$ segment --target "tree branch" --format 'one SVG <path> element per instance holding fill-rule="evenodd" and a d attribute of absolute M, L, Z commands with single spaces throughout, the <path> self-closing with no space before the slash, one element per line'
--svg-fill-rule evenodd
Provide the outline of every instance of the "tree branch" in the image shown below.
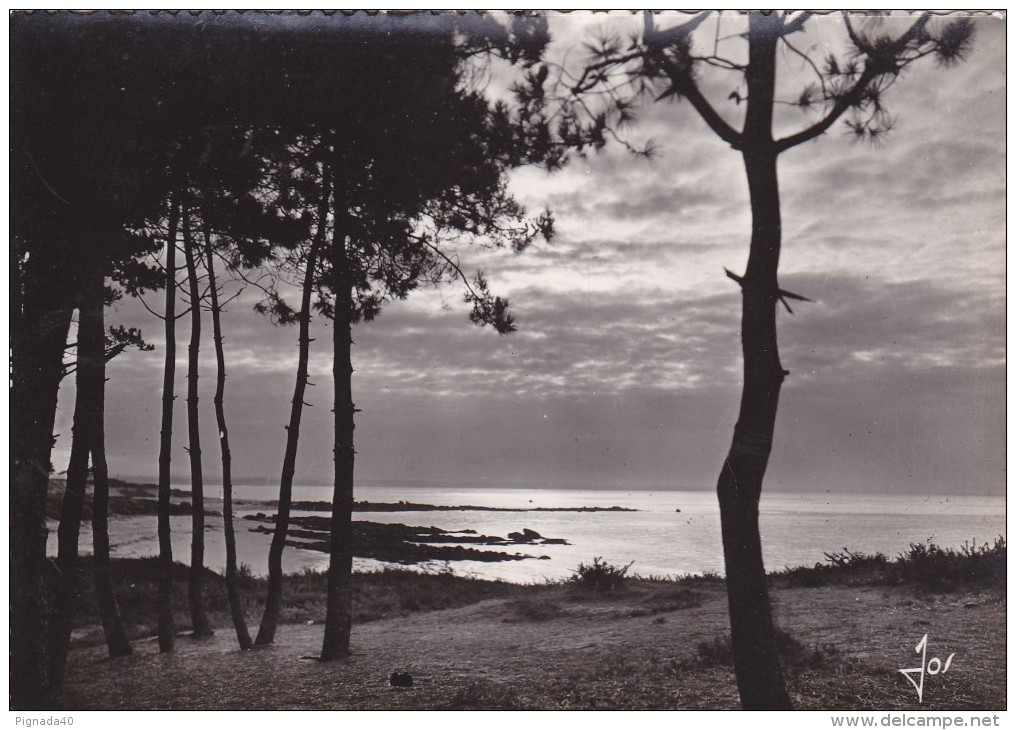
<path fill-rule="evenodd" d="M 789 22 L 784 24 L 784 27 L 782 32 L 784 36 L 797 32 L 802 30 L 805 23 L 811 16 L 810 12 L 804 11 Z"/>
<path fill-rule="evenodd" d="M 806 53 L 798 49 L 784 37 L 782 43 L 794 53 L 802 58 L 811 68 L 818 79 L 822 89 L 824 98 L 828 98 L 829 95 L 824 76 L 812 58 Z"/>
<path fill-rule="evenodd" d="M 659 46 L 661 51 L 663 46 L 674 43 L 691 34 L 704 22 L 713 11 L 709 10 L 697 14 L 683 24 L 661 31 L 656 31 L 653 22 L 653 13 L 645 10 L 644 17 L 644 31 L 643 40 L 650 49 L 654 45 Z"/>
<path fill-rule="evenodd" d="M 911 42 L 919 39 L 930 18 L 930 14 L 924 13 L 899 37 L 886 48 L 877 43 L 873 44 L 856 32 L 849 18 L 849 14 L 844 14 L 847 31 L 852 43 L 866 57 L 864 70 L 854 85 L 846 94 L 839 96 L 830 112 L 821 120 L 805 130 L 777 141 L 776 148 L 779 153 L 810 140 L 825 132 L 848 108 L 857 104 L 869 84 L 877 78 L 884 75 L 898 72 L 901 54 Z"/>
<path fill-rule="evenodd" d="M 680 89 L 675 83 L 669 89 L 657 98 L 657 102 L 669 96 L 679 95 L 687 99 L 692 105 L 714 133 L 736 150 L 741 149 L 742 135 L 732 127 L 718 114 L 693 81 L 688 80 L 680 84 Z"/>
<path fill-rule="evenodd" d="M 793 147 L 815 138 L 827 131 L 837 119 L 841 117 L 843 113 L 857 102 L 868 85 L 878 74 L 867 65 L 858 80 L 846 94 L 838 97 L 833 107 L 825 117 L 811 126 L 797 133 L 776 141 L 775 145 L 777 153 L 781 153 Z"/>
<path fill-rule="evenodd" d="M 867 52 L 868 46 L 855 30 L 851 21 L 850 14 L 849 12 L 844 12 L 843 15 L 846 29 L 852 44 L 861 52 Z"/>
<path fill-rule="evenodd" d="M 671 96 L 686 97 L 709 127 L 723 140 L 736 149 L 740 149 L 741 135 L 722 118 L 703 95 L 690 74 L 678 76 L 669 73 L 671 87 L 657 97 L 656 102 Z M 660 62 L 667 47 L 677 45 L 698 28 L 709 15 L 711 11 L 700 13 L 681 25 L 662 31 L 655 31 L 652 13 L 647 11 L 644 15 L 644 27 L 643 40 L 646 46 L 648 55 Z M 661 63 L 661 68 L 666 72 L 666 66 Z"/>
<path fill-rule="evenodd" d="M 930 13 L 924 12 L 910 27 L 910 28 L 892 43 L 888 52 L 895 56 L 902 52 L 908 43 L 918 38 L 927 24 L 930 20 Z M 843 11 L 844 18 L 847 31 L 851 41 L 858 50 L 866 56 L 870 57 L 879 44 L 873 44 L 856 32 L 851 22 L 849 12 Z"/>
<path fill-rule="evenodd" d="M 790 314 L 794 314 L 793 310 L 785 299 L 792 299 L 807 302 L 814 301 L 804 296 L 777 287 L 776 293 L 776 297 L 783 305 Z M 724 267 L 724 271 L 727 277 L 735 282 L 743 289 L 745 285 L 744 277 L 738 275 Z"/>
<path fill-rule="evenodd" d="M 128 347 L 128 343 L 119 343 L 105 352 L 105 362 L 108 363 L 113 359 L 124 351 Z"/>
<path fill-rule="evenodd" d="M 456 255 L 456 259 L 454 260 L 438 247 L 433 244 L 424 236 L 420 236 L 412 235 L 411 237 L 431 250 L 443 259 L 450 268 L 455 276 L 461 279 L 468 292 L 475 296 L 479 296 L 472 286 L 466 274 L 461 268 Z"/>
<path fill-rule="evenodd" d="M 612 56 L 586 66 L 581 74 L 572 85 L 569 90 L 573 96 L 578 96 L 594 88 L 603 81 L 603 77 L 600 73 L 611 67 L 620 66 L 640 58 L 641 54 L 637 52 L 632 52 L 621 56 Z M 566 71 L 565 72 L 569 77 L 576 78 Z M 594 76 L 590 81 L 589 76 Z"/>
<path fill-rule="evenodd" d="M 151 314 L 158 319 L 165 321 L 166 317 L 156 312 L 148 305 L 144 299 L 144 297 L 139 294 L 136 298 L 140 301 L 144 308 Z"/>
<path fill-rule="evenodd" d="M 236 292 L 232 295 L 223 300 L 219 303 L 219 307 L 220 311 L 225 312 L 225 307 L 231 302 L 238 298 L 245 292 L 242 288 Z"/>
<path fill-rule="evenodd" d="M 743 72 L 748 67 L 743 64 L 739 64 L 715 54 L 708 56 L 689 56 L 693 61 L 700 61 L 725 70 Z"/>

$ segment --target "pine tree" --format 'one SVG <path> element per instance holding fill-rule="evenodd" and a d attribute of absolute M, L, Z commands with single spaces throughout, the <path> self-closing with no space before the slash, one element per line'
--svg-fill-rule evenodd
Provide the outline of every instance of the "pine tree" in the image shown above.
<path fill-rule="evenodd" d="M 744 380 L 738 419 L 717 486 L 720 509 L 735 670 L 744 709 L 786 709 L 791 706 L 777 656 L 758 522 L 763 480 L 771 450 L 780 389 L 787 374 L 778 354 L 776 313 L 778 304 L 792 311 L 787 299 L 808 300 L 779 287 L 778 277 L 782 229 L 777 164 L 780 154 L 822 135 L 842 118 L 852 136 L 879 143 L 893 127 L 885 97 L 908 66 L 930 55 L 947 67 L 963 59 L 971 46 L 974 28 L 968 17 L 936 22 L 926 13 L 912 19 L 884 19 L 862 31 L 850 14 L 843 14 L 846 54 L 829 53 L 824 59 L 797 47 L 794 37 L 816 23 L 808 12 L 752 11 L 733 28 L 725 15 L 707 26 L 711 13 L 699 13 L 672 27 L 658 28 L 651 12 L 644 15 L 644 28 L 626 41 L 609 35 L 590 44 L 591 55 L 579 70 L 542 65 L 516 90 L 534 114 L 546 114 L 557 105 L 559 142 L 599 150 L 611 137 L 646 155 L 653 149 L 633 146 L 625 135 L 641 99 L 688 101 L 709 128 L 743 158 L 750 196 L 752 226 L 748 260 L 744 275 L 726 272 L 742 289 L 741 333 Z M 702 73 L 727 73 L 735 87 L 727 99 L 744 114 L 740 129 L 730 124 L 703 92 Z M 774 107 L 781 103 L 818 113 L 818 118 L 795 133 L 773 138 Z M 782 57 L 802 62 L 810 79 L 786 98 L 776 97 L 777 64 Z"/>

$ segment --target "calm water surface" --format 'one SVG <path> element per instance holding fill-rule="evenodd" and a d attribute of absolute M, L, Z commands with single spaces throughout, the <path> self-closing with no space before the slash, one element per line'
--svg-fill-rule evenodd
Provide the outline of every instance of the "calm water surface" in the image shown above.
<path fill-rule="evenodd" d="M 643 575 L 671 575 L 723 571 L 718 508 L 712 491 L 594 491 L 534 489 L 364 488 L 357 489 L 357 500 L 499 507 L 627 507 L 638 512 L 486 512 L 482 511 L 354 513 L 355 520 L 439 527 L 450 530 L 474 529 L 481 534 L 503 536 L 527 527 L 546 537 L 567 539 L 570 545 L 490 547 L 486 549 L 551 558 L 494 563 L 455 560 L 448 565 L 459 574 L 527 582 L 567 577 L 578 564 L 599 556 L 613 563 L 635 562 L 631 570 Z M 761 526 L 766 566 L 773 569 L 824 562 L 824 553 L 845 549 L 895 556 L 913 542 L 932 540 L 941 546 L 957 548 L 970 541 L 982 543 L 1006 534 L 1004 498 L 931 495 L 790 494 L 773 492 L 762 495 Z M 273 500 L 277 488 L 240 486 L 236 488 L 238 558 L 257 574 L 266 574 L 270 536 L 249 531 L 253 524 L 238 518 L 268 508 L 242 504 L 244 500 Z M 114 557 L 157 555 L 156 517 L 116 517 L 110 521 Z M 225 562 L 221 518 L 207 518 L 206 565 L 221 572 Z M 284 570 L 325 569 L 328 560 L 324 553 L 286 548 Z M 172 517 L 174 558 L 187 563 L 190 549 L 190 517 Z M 293 499 L 329 501 L 330 489 L 298 486 Z M 354 569 L 367 570 L 384 566 L 378 561 L 356 559 Z M 83 524 L 81 542 L 84 553 L 92 538 Z M 444 568 L 444 562 L 420 566 L 434 571 Z M 221 509 L 220 500 L 209 499 L 209 509 Z M 55 534 L 50 534 L 50 549 L 55 553 Z M 206 487 L 206 494 L 215 495 L 216 487 Z"/>

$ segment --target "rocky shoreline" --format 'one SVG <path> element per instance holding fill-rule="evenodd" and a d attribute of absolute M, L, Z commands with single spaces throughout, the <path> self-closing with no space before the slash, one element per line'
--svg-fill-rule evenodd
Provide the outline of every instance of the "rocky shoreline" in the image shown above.
<path fill-rule="evenodd" d="M 109 508 L 109 516 L 137 516 L 158 515 L 157 485 L 133 484 L 110 478 Z M 47 493 L 46 516 L 50 519 L 59 520 L 62 512 L 65 488 L 65 479 L 52 479 Z M 193 514 L 193 507 L 189 500 L 191 493 L 177 489 L 171 489 L 170 515 L 181 516 Z M 90 521 L 92 517 L 92 484 L 89 480 L 86 490 L 82 511 L 82 521 Z M 220 516 L 221 512 L 205 508 L 204 512 L 206 516 Z"/>
<path fill-rule="evenodd" d="M 603 507 L 548 507 L 516 508 L 467 505 L 438 505 L 400 501 L 392 503 L 363 501 L 356 501 L 352 510 L 359 512 L 407 512 L 430 511 L 472 511 L 495 512 L 574 512 L 578 513 L 595 512 L 638 512 L 636 509 L 617 506 Z M 307 511 L 330 511 L 332 506 L 328 501 L 297 501 L 292 503 L 292 509 Z M 239 501 L 237 505 L 250 506 L 274 506 L 275 502 L 257 501 Z"/>
<path fill-rule="evenodd" d="M 544 536 L 527 527 L 504 536 L 479 534 L 472 529 L 450 530 L 439 527 L 382 523 L 365 520 L 353 521 L 354 557 L 408 565 L 431 561 L 468 561 L 491 562 L 550 559 L 551 555 L 540 555 L 507 550 L 514 546 L 552 546 L 569 544 L 565 539 Z M 638 510 L 618 506 L 602 507 L 497 507 L 470 505 L 438 505 L 405 501 L 391 502 L 358 501 L 354 503 L 354 511 L 359 513 L 434 512 L 564 512 L 583 513 L 606 512 L 634 512 Z M 118 517 L 156 516 L 158 510 L 158 486 L 110 479 L 109 514 Z M 326 513 L 292 517 L 285 545 L 297 549 L 328 553 L 330 549 L 330 518 Z M 250 531 L 270 535 L 274 533 L 276 502 L 271 500 L 235 500 L 234 507 L 239 513 L 259 510 L 241 518 L 257 524 Z M 62 511 L 65 479 L 52 479 L 47 502 L 47 517 L 58 520 Z M 170 514 L 176 516 L 192 515 L 193 510 L 189 492 L 171 488 Z M 331 513 L 330 501 L 294 501 L 290 507 L 294 512 Z M 92 486 L 89 482 L 81 519 L 86 522 L 92 518 Z M 221 512 L 205 507 L 206 516 L 221 516 Z M 208 502 L 218 507 L 218 498 L 209 494 Z"/>
<path fill-rule="evenodd" d="M 474 530 L 447 530 L 437 527 L 412 526 L 399 523 L 391 524 L 356 520 L 353 524 L 353 548 L 355 557 L 374 559 L 392 563 L 411 564 L 427 561 L 458 561 L 463 560 L 494 562 L 530 559 L 551 559 L 545 555 L 539 556 L 490 550 L 481 550 L 467 546 L 477 545 L 506 547 L 516 545 L 568 545 L 567 541 L 559 538 L 547 538 L 527 528 L 520 532 L 509 533 L 507 537 L 480 535 Z M 329 539 L 330 521 L 326 516 L 291 517 L 285 545 L 298 549 L 313 550 L 328 553 L 330 549 Z M 260 523 L 250 531 L 273 535 L 276 516 L 259 513 L 242 519 Z"/>
<path fill-rule="evenodd" d="M 585 513 L 610 512 L 637 512 L 637 509 L 616 506 L 548 507 L 517 508 L 468 505 L 438 505 L 405 501 L 391 502 L 365 501 L 354 501 L 353 512 L 457 512 L 468 511 L 491 512 L 564 512 Z M 128 516 L 157 515 L 158 485 L 133 483 L 111 478 L 110 482 L 109 515 Z M 65 479 L 51 479 L 47 502 L 47 516 L 52 519 L 59 519 L 62 507 Z M 192 513 L 189 491 L 171 488 L 170 513 L 174 515 L 188 515 Z M 329 501 L 292 501 L 291 510 L 313 512 L 331 512 L 332 506 Z M 273 500 L 254 500 L 234 499 L 234 510 L 274 509 L 277 503 Z M 86 492 L 83 519 L 91 519 L 91 481 Z M 205 509 L 205 515 L 220 516 L 220 511 Z M 210 501 L 218 500 L 213 490 L 206 498 Z"/>

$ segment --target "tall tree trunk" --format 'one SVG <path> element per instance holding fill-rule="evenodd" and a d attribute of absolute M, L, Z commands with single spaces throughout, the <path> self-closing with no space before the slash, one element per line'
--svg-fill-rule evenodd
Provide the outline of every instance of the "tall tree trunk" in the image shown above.
<path fill-rule="evenodd" d="M 124 627 L 112 578 L 110 556 L 110 544 L 108 530 L 108 508 L 109 486 L 108 468 L 106 460 L 103 429 L 98 435 L 92 450 L 93 478 L 94 488 L 92 525 L 93 533 L 93 563 L 96 595 L 109 657 L 113 658 L 130 655 L 132 648 Z"/>
<path fill-rule="evenodd" d="M 95 377 L 95 407 L 93 416 L 89 422 L 92 431 L 90 440 L 93 480 L 92 528 L 93 538 L 93 568 L 97 601 L 110 658 L 131 655 L 132 649 L 123 625 L 111 573 L 108 522 L 109 482 L 106 458 L 104 422 L 106 357 L 104 350 L 105 325 L 104 320 L 104 277 L 100 274 L 89 285 L 87 304 L 94 309 L 95 332 L 89 335 L 95 338 L 94 344 L 99 354 Z M 79 353 L 83 342 L 83 332 L 79 329 Z M 89 342 L 89 350 L 94 346 Z"/>
<path fill-rule="evenodd" d="M 10 622 L 10 708 L 16 710 L 37 710 L 46 708 L 48 682 L 46 602 L 44 579 L 47 563 L 46 503 L 58 392 L 63 370 L 63 356 L 73 309 L 67 298 L 68 289 L 41 256 L 37 254 L 30 259 L 19 260 L 16 299 L 17 307 L 12 316 L 10 412 Z"/>
<path fill-rule="evenodd" d="M 198 381 L 199 353 L 201 334 L 201 305 L 193 238 L 190 223 L 190 209 L 184 204 L 182 214 L 182 228 L 191 313 L 191 329 L 188 350 L 187 398 L 188 446 L 191 474 L 192 527 L 191 560 L 188 585 L 188 593 L 193 637 L 204 638 L 213 635 L 204 606 L 204 534 L 205 524 L 202 464 L 201 460 Z"/>
<path fill-rule="evenodd" d="M 218 429 L 222 464 L 223 514 L 226 555 L 226 586 L 231 615 L 240 648 L 248 651 L 253 645 L 247 626 L 238 584 L 237 560 L 233 518 L 231 468 L 231 455 L 224 409 L 225 363 L 220 320 L 220 309 L 214 269 L 214 257 L 209 233 L 206 226 L 205 235 L 205 248 L 214 342 L 217 366 L 216 389 L 214 399 L 214 405 Z"/>
<path fill-rule="evenodd" d="M 159 460 L 158 517 L 159 556 L 158 615 L 158 632 L 160 652 L 170 652 L 174 649 L 175 626 L 173 610 L 173 555 L 171 537 L 170 508 L 173 412 L 175 399 L 176 321 L 176 245 L 179 211 L 176 200 L 170 199 L 166 253 L 165 348 L 164 382 L 163 387 Z"/>
<path fill-rule="evenodd" d="M 287 428 L 287 441 L 282 471 L 276 521 L 269 556 L 268 589 L 265 608 L 256 640 L 257 645 L 270 644 L 274 641 L 282 599 L 282 558 L 290 520 L 292 492 L 306 387 L 308 382 L 308 370 L 310 338 L 311 305 L 318 254 L 325 240 L 332 183 L 330 168 L 325 164 L 323 189 L 317 212 L 317 229 L 308 254 L 302 290 L 301 307 L 299 314 L 299 351 L 297 372 L 289 424 Z"/>
<path fill-rule="evenodd" d="M 104 334 L 101 293 L 96 306 L 95 296 L 87 285 L 80 302 L 76 355 L 76 388 L 72 430 L 72 443 L 58 533 L 58 553 L 56 561 L 59 577 L 54 608 L 47 629 L 48 634 L 49 688 L 51 706 L 59 708 L 62 704 L 65 666 L 81 584 L 79 574 L 79 538 L 88 476 L 89 456 L 95 437 L 95 415 L 101 405 L 104 350 Z"/>
<path fill-rule="evenodd" d="M 776 13 L 765 15 L 753 11 L 750 17 L 750 50 L 747 77 L 749 98 L 746 112 L 743 154 L 749 187 L 752 215 L 752 233 L 748 264 L 742 282 L 742 320 L 741 333 L 744 364 L 744 383 L 738 419 L 730 448 L 716 487 L 720 509 L 735 673 L 742 705 L 745 710 L 792 709 L 779 663 L 759 531 L 759 500 L 771 447 L 780 389 L 785 374 L 777 350 L 776 311 L 779 290 L 777 277 L 781 240 L 781 225 L 777 173 L 777 157 L 771 134 L 776 45 L 781 22 Z"/>
<path fill-rule="evenodd" d="M 321 660 L 328 661 L 348 656 L 352 619 L 352 525 L 354 458 L 354 420 L 355 408 L 352 400 L 351 379 L 353 370 L 351 362 L 352 286 L 344 232 L 333 230 L 332 257 L 335 296 L 333 342 L 334 414 L 334 481 L 327 588 L 326 622 Z"/>

